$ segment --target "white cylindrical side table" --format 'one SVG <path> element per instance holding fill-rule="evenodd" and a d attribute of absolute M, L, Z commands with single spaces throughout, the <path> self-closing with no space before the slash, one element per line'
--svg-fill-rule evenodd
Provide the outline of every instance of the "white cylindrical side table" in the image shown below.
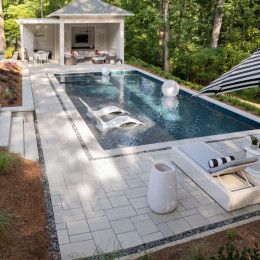
<path fill-rule="evenodd" d="M 250 174 L 256 178 L 260 180 L 260 149 L 252 149 L 248 146 L 245 146 L 246 153 L 246 157 L 258 157 L 258 161 L 251 166 L 247 167 L 245 170 L 246 172 Z"/>
<path fill-rule="evenodd" d="M 149 181 L 148 194 L 148 203 L 151 209 L 155 212 L 161 214 L 165 214 L 171 212 L 176 208 L 177 200 L 177 188 L 175 168 L 171 165 L 161 160 L 158 160 L 153 163 L 152 167 Z"/>

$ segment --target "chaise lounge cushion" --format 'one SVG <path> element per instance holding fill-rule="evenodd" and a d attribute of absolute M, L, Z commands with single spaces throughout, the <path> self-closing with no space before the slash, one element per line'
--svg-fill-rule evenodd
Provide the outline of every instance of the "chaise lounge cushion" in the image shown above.
<path fill-rule="evenodd" d="M 179 147 L 179 148 L 183 153 L 189 157 L 206 171 L 209 172 L 210 168 L 208 163 L 210 159 L 214 158 L 218 158 L 223 157 L 223 155 L 212 148 L 208 145 L 204 143 L 194 143 L 190 144 L 186 144 Z"/>
<path fill-rule="evenodd" d="M 258 160 L 256 157 L 246 158 L 239 160 L 235 160 L 219 166 L 214 168 L 210 168 L 208 162 L 210 159 L 214 158 L 223 157 L 223 155 L 205 143 L 191 143 L 193 144 L 188 144 L 180 146 L 179 149 L 207 172 L 213 174 L 224 170 L 229 168 L 252 163 L 256 162 Z"/>
<path fill-rule="evenodd" d="M 214 168 L 212 168 L 208 171 L 213 174 L 214 173 L 219 172 L 223 170 L 227 169 L 231 167 L 241 166 L 242 167 L 244 165 L 253 163 L 258 161 L 258 158 L 254 157 L 249 157 L 251 158 L 244 158 L 239 160 L 235 160 L 219 166 Z"/>

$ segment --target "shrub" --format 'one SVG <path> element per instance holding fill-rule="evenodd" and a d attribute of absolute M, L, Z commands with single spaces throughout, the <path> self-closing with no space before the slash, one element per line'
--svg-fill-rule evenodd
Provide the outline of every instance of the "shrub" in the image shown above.
<path fill-rule="evenodd" d="M 12 58 L 14 50 L 16 50 L 12 47 L 8 47 L 5 51 L 4 57 L 6 58 L 4 59 L 8 59 Z"/>
<path fill-rule="evenodd" d="M 0 174 L 4 174 L 10 172 L 13 168 L 15 166 L 16 160 L 15 156 L 6 151 L 0 151 Z"/>
<path fill-rule="evenodd" d="M 1 210 L 0 213 L 0 231 L 1 233 L 5 232 L 6 229 L 9 223 L 9 215 L 7 211 L 5 210 Z"/>
<path fill-rule="evenodd" d="M 227 231 L 226 232 L 226 233 L 228 237 L 230 240 L 234 240 L 234 239 L 238 238 L 239 235 L 238 234 L 236 230 L 232 229 L 231 229 Z"/>
<path fill-rule="evenodd" d="M 223 245 L 219 248 L 218 255 L 210 258 L 212 260 L 259 260 L 260 258 L 260 250 L 256 242 L 254 248 L 248 247 L 244 247 L 242 251 L 239 251 L 235 245 L 230 241 L 229 241 L 224 245 Z"/>
<path fill-rule="evenodd" d="M 193 248 L 192 249 L 190 253 L 187 258 L 189 260 L 205 260 L 207 259 L 204 254 L 203 249 L 204 248 L 200 245 L 197 246 Z"/>

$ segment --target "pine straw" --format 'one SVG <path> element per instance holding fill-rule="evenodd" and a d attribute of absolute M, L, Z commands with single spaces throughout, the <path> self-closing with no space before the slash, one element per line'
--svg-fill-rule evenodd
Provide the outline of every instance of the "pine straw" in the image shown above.
<path fill-rule="evenodd" d="M 51 259 L 48 249 L 51 243 L 49 237 L 47 227 L 47 218 L 44 195 L 44 189 L 41 180 L 41 170 L 38 163 L 22 159 L 16 155 L 15 163 L 10 171 L 4 174 L 0 174 L 0 209 L 8 212 L 8 225 L 4 232 L 0 233 L 0 259 L 13 259 L 17 260 L 22 259 Z"/>
<path fill-rule="evenodd" d="M 2 107 L 17 106 L 21 106 L 22 104 L 22 69 L 20 65 L 18 63 L 14 62 L 0 62 L 0 104 Z M 15 99 L 13 103 L 10 104 L 8 100 L 5 98 L 4 94 L 7 88 L 16 90 L 14 95 Z"/>

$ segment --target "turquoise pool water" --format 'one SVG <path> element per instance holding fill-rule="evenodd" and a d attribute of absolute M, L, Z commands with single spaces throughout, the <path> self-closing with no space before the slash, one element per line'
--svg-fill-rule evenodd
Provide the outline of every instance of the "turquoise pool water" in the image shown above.
<path fill-rule="evenodd" d="M 124 72 L 113 72 L 110 77 L 105 77 L 98 73 L 55 75 L 63 86 L 66 92 L 100 144 L 105 149 L 109 149 L 170 141 L 176 140 L 235 132 L 255 129 L 260 127 L 258 123 L 241 116 L 197 97 L 193 97 L 188 93 L 181 90 L 178 99 L 164 97 L 161 91 L 162 82 L 137 71 L 126 71 Z M 85 100 L 94 111 L 109 105 L 116 105 L 130 112 L 131 116 L 145 123 L 145 126 L 130 127 L 132 126 L 113 129 L 103 133 L 95 128 L 95 121 L 86 116 L 87 110 L 78 99 L 81 98 Z M 115 116 L 104 117 L 105 122 Z"/>

